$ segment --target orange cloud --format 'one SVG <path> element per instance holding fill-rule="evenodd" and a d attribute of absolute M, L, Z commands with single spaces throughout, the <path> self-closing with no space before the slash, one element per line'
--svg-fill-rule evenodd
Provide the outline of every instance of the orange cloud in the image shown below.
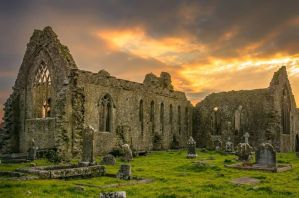
<path fill-rule="evenodd" d="M 142 27 L 135 27 L 131 28 L 118 30 L 114 29 L 106 30 L 101 30 L 97 32 L 97 35 L 109 43 L 111 48 L 131 53 L 142 58 L 154 58 L 166 64 L 175 65 L 179 65 L 187 61 L 191 61 L 202 52 L 206 50 L 204 45 L 198 43 L 194 44 L 189 40 L 185 38 L 175 37 L 169 37 L 160 39 L 156 39 L 149 37 Z"/>
<path fill-rule="evenodd" d="M 238 51 L 241 56 L 234 58 L 221 58 L 213 56 L 214 45 L 208 47 L 198 42 L 194 42 L 190 39 L 178 37 L 170 37 L 157 39 L 149 36 L 143 27 L 135 27 L 124 29 L 114 29 L 100 30 L 96 33 L 98 37 L 106 41 L 111 49 L 124 51 L 146 59 L 149 58 L 155 59 L 169 66 L 168 68 L 161 68 L 161 70 L 166 69 L 172 72 L 173 76 L 173 83 L 177 89 L 189 93 L 202 93 L 208 90 L 213 91 L 224 91 L 246 89 L 262 88 L 267 87 L 275 70 L 283 65 L 287 66 L 291 82 L 295 79 L 299 79 L 299 69 L 297 66 L 299 63 L 299 54 L 291 55 L 281 52 L 264 57 L 260 57 L 255 51 L 273 38 L 274 38 L 277 32 L 272 33 L 262 40 L 251 44 Z M 238 27 L 233 27 L 214 43 L 225 42 L 238 34 Z M 194 102 L 202 99 L 202 95 L 199 99 L 194 97 L 190 99 Z M 295 93 L 299 98 L 299 90 L 295 89 Z"/>

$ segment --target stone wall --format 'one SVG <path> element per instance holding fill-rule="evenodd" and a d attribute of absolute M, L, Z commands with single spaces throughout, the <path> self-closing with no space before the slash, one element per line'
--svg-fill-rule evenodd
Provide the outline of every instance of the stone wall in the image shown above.
<path fill-rule="evenodd" d="M 275 146 L 277 150 L 286 151 L 293 151 L 295 142 L 294 135 L 298 133 L 298 126 L 295 125 L 298 121 L 298 113 L 290 85 L 288 79 L 285 67 L 282 67 L 279 71 L 275 73 L 269 87 L 264 89 L 235 91 L 216 93 L 207 96 L 204 100 L 197 104 L 194 110 L 194 135 L 199 145 L 212 148 L 214 146 L 213 141 L 216 137 L 220 137 L 224 145 L 230 135 L 235 145 L 245 140 L 243 136 L 247 131 L 250 135 L 249 142 L 252 146 L 257 146 L 261 143 L 270 142 Z M 283 100 L 285 100 L 287 108 L 286 113 L 283 113 Z M 285 127 L 288 132 L 283 131 L 283 125 L 288 125 Z M 281 118 L 287 113 L 286 119 Z M 286 99 L 282 99 L 284 92 Z"/>
<path fill-rule="evenodd" d="M 78 87 L 82 87 L 85 99 L 84 110 L 85 125 L 90 125 L 95 129 L 96 149 L 99 152 L 108 152 L 122 144 L 127 143 L 132 146 L 132 149 L 137 150 L 168 149 L 173 145 L 173 139 L 177 140 L 177 146 L 185 146 L 188 137 L 192 131 L 192 105 L 186 98 L 184 93 L 175 91 L 172 88 L 170 75 L 164 72 L 159 78 L 152 74 L 147 75 L 143 84 L 119 79 L 113 77 L 107 72 L 102 70 L 98 73 L 93 73 L 79 70 Z M 101 127 L 101 117 L 103 112 L 101 112 L 101 99 L 108 95 L 112 103 L 111 116 L 111 131 L 103 131 Z M 155 148 L 155 140 L 158 136 L 161 141 L 160 148 Z M 179 120 L 178 111 L 179 105 L 181 110 L 181 123 L 179 126 Z M 155 111 L 152 119 L 151 117 L 151 111 Z M 172 116 L 170 112 L 170 105 L 172 105 Z M 151 110 L 151 104 L 153 104 L 153 110 Z"/>
<path fill-rule="evenodd" d="M 42 30 L 35 30 L 28 44 L 14 87 L 13 93 L 8 100 L 5 106 L 4 127 L 0 131 L 1 153 L 22 152 L 27 152 L 32 138 L 40 148 L 45 148 L 55 147 L 62 159 L 68 160 L 72 157 L 81 155 L 82 149 L 82 132 L 84 125 L 89 125 L 95 128 L 96 149 L 97 153 L 106 153 L 126 142 L 131 145 L 134 150 L 168 149 L 172 146 L 180 147 L 185 146 L 188 137 L 192 131 L 192 106 L 183 93 L 174 91 L 169 74 L 164 72 L 158 77 L 153 74 L 147 74 L 143 84 L 114 78 L 107 72 L 102 70 L 96 73 L 79 70 L 76 65 L 67 47 L 62 45 L 53 31 L 49 26 Z"/>
<path fill-rule="evenodd" d="M 0 153 L 23 152 L 27 152 L 29 145 L 28 140 L 31 135 L 28 133 L 33 127 L 32 121 L 35 120 L 39 123 L 46 123 L 49 118 L 55 119 L 57 117 L 64 118 L 60 115 L 65 114 L 64 108 L 60 108 L 62 104 L 57 104 L 57 101 L 60 100 L 59 95 L 62 91 L 65 81 L 68 77 L 71 68 L 77 68 L 67 47 L 62 45 L 58 39 L 57 36 L 50 27 L 47 27 L 42 30 L 35 30 L 29 42 L 14 86 L 12 95 L 8 100 L 5 106 L 5 112 L 4 121 L 5 125 L 4 130 L 1 131 L 0 138 L 3 143 L 1 149 Z M 49 142 L 36 140 L 37 144 L 40 144 L 41 147 L 47 147 L 47 145 L 56 145 L 57 142 L 66 142 L 66 140 L 57 140 L 61 137 L 58 132 L 58 137 L 48 139 Z M 64 124 L 55 124 L 56 132 L 63 131 L 71 132 L 70 127 L 64 123 Z M 47 87 L 42 79 L 44 72 L 51 78 L 47 78 Z M 69 122 L 65 118 L 57 122 Z M 45 106 L 44 102 L 49 102 Z M 58 128 L 60 127 L 69 127 L 67 128 Z M 44 66 L 46 69 L 42 70 Z M 39 75 L 40 79 L 37 78 Z"/>

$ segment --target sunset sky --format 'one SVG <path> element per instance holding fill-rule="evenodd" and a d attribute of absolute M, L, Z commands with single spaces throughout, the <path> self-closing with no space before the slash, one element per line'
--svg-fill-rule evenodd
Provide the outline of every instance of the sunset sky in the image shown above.
<path fill-rule="evenodd" d="M 46 26 L 51 26 L 58 35 L 61 42 L 68 46 L 79 68 L 95 72 L 104 69 L 114 76 L 138 82 L 142 82 L 146 73 L 152 72 L 158 75 L 162 70 L 171 73 L 175 89 L 186 92 L 187 96 L 194 104 L 213 92 L 246 89 L 251 89 L 268 87 L 274 71 L 283 65 L 287 67 L 295 98 L 299 101 L 299 0 L 210 0 L 185 1 L 167 0 L 137 0 L 77 1 L 39 0 L 33 1 L 11 0 L 0 3 L 0 104 L 4 103 L 10 94 L 28 42 L 34 29 L 42 29 Z M 0 119 L 3 114 L 2 107 L 0 113 Z"/>

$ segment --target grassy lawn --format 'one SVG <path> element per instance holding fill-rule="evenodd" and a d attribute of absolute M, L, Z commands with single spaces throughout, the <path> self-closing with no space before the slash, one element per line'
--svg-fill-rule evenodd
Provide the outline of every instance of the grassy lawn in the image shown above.
<path fill-rule="evenodd" d="M 147 156 L 135 158 L 132 163 L 132 172 L 134 176 L 145 178 L 154 179 L 151 183 L 122 186 L 115 188 L 100 188 L 106 185 L 119 183 L 128 184 L 128 181 L 123 181 L 115 178 L 103 177 L 84 179 L 58 180 L 41 180 L 19 181 L 9 181 L 0 178 L 0 197 L 85 197 L 99 197 L 99 192 L 116 191 L 126 191 L 129 198 L 134 197 L 138 198 L 145 197 L 214 197 L 299 197 L 299 162 L 294 153 L 282 153 L 278 154 L 278 162 L 283 163 L 292 163 L 293 169 L 289 171 L 281 173 L 273 173 L 254 171 L 248 171 L 225 168 L 224 164 L 229 163 L 234 161 L 235 156 L 231 155 L 224 155 L 214 152 L 198 152 L 198 158 L 194 159 L 186 159 L 186 151 L 174 151 L 172 152 L 154 152 Z M 231 183 L 231 180 L 239 177 L 250 177 L 260 179 L 261 183 L 254 185 L 236 185 Z M 0 164 L 0 170 L 13 170 L 19 167 L 29 166 L 30 163 L 10 165 Z M 106 166 L 107 173 L 116 173 L 120 164 L 119 159 L 116 166 Z M 39 165 L 50 164 L 45 160 L 38 160 L 35 162 Z M 201 160 L 208 164 L 208 166 L 199 166 L 196 162 Z M 78 187 L 79 183 L 84 189 Z"/>

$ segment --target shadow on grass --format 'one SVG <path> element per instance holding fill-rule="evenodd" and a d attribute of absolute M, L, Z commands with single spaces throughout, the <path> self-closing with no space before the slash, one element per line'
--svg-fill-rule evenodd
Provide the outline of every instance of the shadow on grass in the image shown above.
<path fill-rule="evenodd" d="M 179 166 L 174 169 L 177 171 L 185 171 L 189 172 L 187 171 L 194 172 L 202 172 L 211 170 L 214 171 L 218 171 L 222 170 L 221 168 L 215 165 L 209 164 L 205 162 L 197 161 L 199 162 L 194 162 L 187 165 L 185 165 Z"/>

